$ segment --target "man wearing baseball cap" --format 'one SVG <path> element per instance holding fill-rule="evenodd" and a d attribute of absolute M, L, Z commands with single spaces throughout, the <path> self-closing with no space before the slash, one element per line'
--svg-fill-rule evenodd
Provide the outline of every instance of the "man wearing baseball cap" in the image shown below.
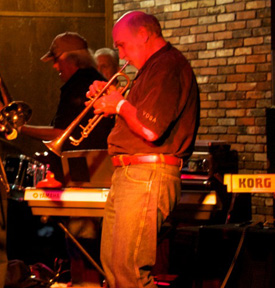
<path fill-rule="evenodd" d="M 40 58 L 44 62 L 52 62 L 53 68 L 57 71 L 60 78 L 64 84 L 61 88 L 60 99 L 55 116 L 50 126 L 43 126 L 23 125 L 20 132 L 39 140 L 52 140 L 62 134 L 63 132 L 84 109 L 87 100 L 86 93 L 94 80 L 107 81 L 97 70 L 92 51 L 89 48 L 86 40 L 80 34 L 73 32 L 66 32 L 56 36 L 52 42 L 48 52 Z M 82 231 L 79 233 L 73 234 L 93 258 L 99 255 L 93 255 L 94 251 L 99 252 L 99 238 L 98 223 L 92 218 L 86 217 L 85 219 L 81 218 L 70 218 L 68 225 L 69 231 Z M 114 124 L 114 119 L 107 118 L 103 118 L 94 129 L 89 137 L 82 141 L 78 147 L 72 146 L 69 139 L 64 143 L 62 150 L 107 149 L 107 137 Z M 90 283 L 99 280 L 99 275 L 97 272 L 78 250 L 74 249 L 74 245 L 70 245 L 68 251 L 70 255 L 72 280 L 73 284 L 79 283 L 83 286 L 86 286 L 84 282 Z M 60 182 L 64 182 L 62 167 L 60 158 L 49 150 L 49 158 L 50 170 L 55 174 L 55 178 Z M 89 119 L 94 118 L 93 110 L 83 118 L 80 124 L 86 126 Z M 81 128 L 77 127 L 71 135 L 77 139 L 80 137 Z M 91 288 L 91 283 L 87 285 Z"/>
<path fill-rule="evenodd" d="M 45 55 L 40 58 L 42 61 L 46 62 L 52 60 L 61 56 L 64 52 L 68 52 L 78 50 L 87 50 L 88 48 L 87 40 L 77 33 L 73 32 L 66 32 L 56 36 L 52 42 L 49 50 Z"/>

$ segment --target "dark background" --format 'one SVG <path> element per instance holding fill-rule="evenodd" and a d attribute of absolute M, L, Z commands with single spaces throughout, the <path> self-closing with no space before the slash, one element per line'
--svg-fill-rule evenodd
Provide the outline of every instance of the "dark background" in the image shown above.
<path fill-rule="evenodd" d="M 86 38 L 92 51 L 105 46 L 112 47 L 112 40 L 110 34 L 113 18 L 113 1 L 91 0 L 73 0 L 69 1 L 63 0 L 53 1 L 31 0 L 27 1 L 23 0 L 2 0 L 0 3 L 0 73 L 13 99 L 23 101 L 29 104 L 34 112 L 28 124 L 39 125 L 48 125 L 51 121 L 55 113 L 59 99 L 59 89 L 62 84 L 55 70 L 51 68 L 52 63 L 44 63 L 40 61 L 40 57 L 46 53 L 52 41 L 57 34 L 67 31 L 72 31 L 77 32 Z M 32 156 L 34 152 L 46 150 L 43 144 L 26 136 L 20 135 L 16 140 L 10 141 L 9 145 L 2 144 L 2 150 L 7 150 L 7 146 L 18 146 L 24 155 Z"/>

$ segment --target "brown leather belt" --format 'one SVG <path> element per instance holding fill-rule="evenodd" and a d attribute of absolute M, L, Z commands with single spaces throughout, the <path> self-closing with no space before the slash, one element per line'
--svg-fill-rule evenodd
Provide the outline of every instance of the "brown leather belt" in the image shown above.
<path fill-rule="evenodd" d="M 142 164 L 146 164 L 155 163 L 159 164 L 164 163 L 170 165 L 182 167 L 182 159 L 172 156 L 160 154 L 153 154 L 151 155 L 119 155 L 111 157 L 112 161 L 112 162 L 115 167 Z"/>

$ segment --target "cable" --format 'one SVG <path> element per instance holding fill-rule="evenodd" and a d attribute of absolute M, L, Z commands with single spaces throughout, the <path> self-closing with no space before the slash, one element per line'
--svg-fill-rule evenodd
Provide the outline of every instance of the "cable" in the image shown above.
<path fill-rule="evenodd" d="M 246 230 L 250 227 L 252 227 L 257 225 L 261 222 L 256 222 L 247 226 L 243 229 L 241 237 L 237 248 L 231 264 L 225 277 L 220 287 L 220 288 L 224 288 L 226 285 L 229 279 L 235 265 L 240 252 L 244 241 Z"/>

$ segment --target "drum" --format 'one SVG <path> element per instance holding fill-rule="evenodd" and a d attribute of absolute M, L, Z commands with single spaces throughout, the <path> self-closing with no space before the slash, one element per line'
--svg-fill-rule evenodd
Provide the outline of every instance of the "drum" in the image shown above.
<path fill-rule="evenodd" d="M 4 168 L 7 176 L 7 180 L 10 185 L 11 190 L 23 190 L 27 187 L 35 187 L 38 182 L 46 178 L 47 166 L 31 158 L 21 154 L 21 155 L 10 156 L 9 154 L 4 161 Z"/>

